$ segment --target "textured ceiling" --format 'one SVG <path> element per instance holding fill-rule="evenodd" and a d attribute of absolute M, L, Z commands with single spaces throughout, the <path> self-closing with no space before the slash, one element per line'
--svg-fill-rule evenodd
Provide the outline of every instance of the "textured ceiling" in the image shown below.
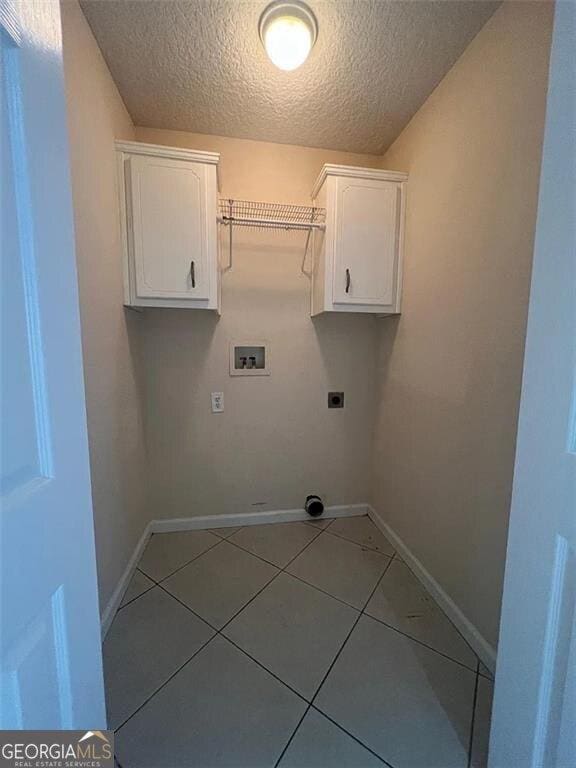
<path fill-rule="evenodd" d="M 308 0 L 319 21 L 319 38 L 307 62 L 293 73 L 279 71 L 269 62 L 258 38 L 258 20 L 267 0 L 82 0 L 81 4 L 135 125 L 377 154 L 388 147 L 500 3 L 474 0 Z"/>

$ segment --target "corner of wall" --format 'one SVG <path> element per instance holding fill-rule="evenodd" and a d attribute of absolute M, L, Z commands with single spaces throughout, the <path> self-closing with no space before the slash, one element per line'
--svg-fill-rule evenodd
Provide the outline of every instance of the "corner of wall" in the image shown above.
<path fill-rule="evenodd" d="M 102 607 L 107 605 L 148 522 L 148 477 L 144 427 L 141 323 L 123 308 L 122 259 L 116 188 L 115 138 L 134 138 L 134 126 L 94 38 L 77 0 L 65 0 L 61 5 L 65 77 L 81 320 L 87 415 L 100 602 Z"/>

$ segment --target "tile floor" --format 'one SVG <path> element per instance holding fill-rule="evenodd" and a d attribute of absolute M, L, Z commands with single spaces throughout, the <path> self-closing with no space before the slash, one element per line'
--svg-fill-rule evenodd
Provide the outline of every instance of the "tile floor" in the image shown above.
<path fill-rule="evenodd" d="M 367 768 L 386 765 L 396 768 L 477 768 L 485 767 L 492 691 L 490 674 L 368 517 L 358 517 L 155 535 L 150 540 L 105 641 L 104 654 L 109 726 L 115 730 L 117 763 L 122 768 L 275 768 Z"/>

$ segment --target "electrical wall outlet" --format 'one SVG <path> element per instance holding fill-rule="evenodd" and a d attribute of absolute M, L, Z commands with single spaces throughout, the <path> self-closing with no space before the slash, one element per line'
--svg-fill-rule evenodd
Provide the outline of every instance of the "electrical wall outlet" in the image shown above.
<path fill-rule="evenodd" d="M 224 411 L 224 392 L 211 392 L 211 408 L 213 413 L 220 413 Z"/>
<path fill-rule="evenodd" d="M 328 392 L 328 408 L 344 408 L 344 392 Z"/>

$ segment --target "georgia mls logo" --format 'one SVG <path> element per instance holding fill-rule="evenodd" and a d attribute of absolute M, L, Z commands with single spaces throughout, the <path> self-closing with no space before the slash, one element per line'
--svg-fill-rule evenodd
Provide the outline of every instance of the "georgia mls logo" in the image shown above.
<path fill-rule="evenodd" d="M 73 768 L 113 768 L 113 746 L 111 732 L 96 730 L 84 731 L 0 731 L 0 766 L 11 766 L 11 768 Z"/>
<path fill-rule="evenodd" d="M 78 743 L 83 742 L 95 736 L 96 737 L 109 744 L 109 739 L 102 733 L 104 732 L 97 730 L 99 731 L 87 731 L 81 739 L 80 738 Z"/>
<path fill-rule="evenodd" d="M 98 750 L 94 748 L 100 745 L 102 754 L 99 756 L 108 759 L 112 756 L 110 744 L 110 741 L 102 731 L 99 730 L 95 731 L 87 731 L 77 743 L 77 747 L 79 754 L 75 757 L 89 757 L 93 759 L 100 759 L 96 753 Z M 86 754 L 80 754 L 82 749 L 79 745 L 94 738 L 98 739 L 104 743 L 99 745 L 94 743 L 85 745 L 90 751 Z"/>

